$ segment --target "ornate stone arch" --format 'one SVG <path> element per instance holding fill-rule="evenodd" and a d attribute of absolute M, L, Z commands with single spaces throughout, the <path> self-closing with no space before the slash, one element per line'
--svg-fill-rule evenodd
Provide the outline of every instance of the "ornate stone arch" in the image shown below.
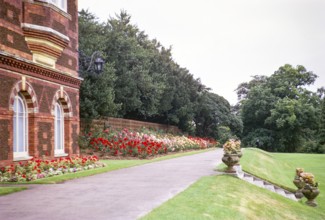
<path fill-rule="evenodd" d="M 52 103 L 51 109 L 51 113 L 54 117 L 55 113 L 55 104 L 58 102 L 60 102 L 62 106 L 64 114 L 64 117 L 71 117 L 73 116 L 72 107 L 70 99 L 68 95 L 63 89 L 59 89 L 55 94 Z"/>
<path fill-rule="evenodd" d="M 29 83 L 24 80 L 20 80 L 22 81 L 18 81 L 14 86 L 11 91 L 9 102 L 9 109 L 12 110 L 13 110 L 13 106 L 14 104 L 15 98 L 19 93 L 23 96 L 25 100 L 27 105 L 28 113 L 38 113 L 39 111 L 39 107 L 35 91 L 34 90 L 30 83 Z"/>

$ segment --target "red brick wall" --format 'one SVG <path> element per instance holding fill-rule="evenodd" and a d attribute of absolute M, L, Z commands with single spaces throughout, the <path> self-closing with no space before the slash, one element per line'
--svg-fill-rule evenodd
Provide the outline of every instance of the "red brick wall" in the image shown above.
<path fill-rule="evenodd" d="M 30 51 L 24 38 L 23 32 L 21 27 L 22 15 L 22 1 L 0 0 L 0 50 L 6 51 L 10 53 L 18 55 L 26 59 L 32 60 L 32 55 Z"/>
<path fill-rule="evenodd" d="M 1 119 L 0 117 L 0 141 L 1 145 L 0 152 L 0 160 L 8 160 L 9 158 L 9 145 L 8 140 L 11 138 L 9 137 L 10 133 L 9 130 L 10 120 L 6 119 Z"/>
<path fill-rule="evenodd" d="M 46 156 L 49 158 L 53 158 L 54 154 L 54 117 L 51 111 L 55 95 L 60 88 L 60 85 L 33 78 L 26 77 L 26 82 L 29 83 L 35 92 L 36 103 L 38 104 L 38 112 L 28 114 L 28 130 L 29 154 L 30 156 L 39 157 Z M 0 167 L 8 164 L 12 161 L 13 157 L 12 137 L 13 127 L 12 123 L 13 119 L 13 112 L 10 108 L 10 95 L 14 87 L 21 79 L 21 75 L 5 72 L 4 70 L 0 70 L 0 151 Z M 72 111 L 72 115 L 69 117 L 65 117 L 65 152 L 71 155 L 79 154 L 78 138 L 79 132 L 79 92 L 77 89 L 69 88 L 64 88 L 64 90 L 68 95 L 71 101 Z M 34 109 L 35 105 L 30 107 Z"/>
<path fill-rule="evenodd" d="M 0 0 L 0 6 L 1 4 L 0 11 L 0 19 L 2 19 L 6 21 L 7 22 L 11 23 L 11 25 L 18 26 L 18 27 L 20 26 L 21 18 L 21 10 L 22 10 L 21 6 L 22 6 L 21 2 L 17 4 L 13 3 L 13 1 L 10 1 Z"/>
<path fill-rule="evenodd" d="M 51 118 L 46 121 L 44 120 L 38 122 L 37 125 L 38 130 L 37 135 L 37 143 L 36 148 L 38 152 L 37 153 L 39 157 L 46 156 L 53 156 L 54 154 L 54 118 Z"/>
<path fill-rule="evenodd" d="M 79 142 L 78 144 L 79 136 L 79 131 L 80 133 L 79 126 L 79 122 L 77 123 L 72 123 L 71 126 L 71 133 L 70 131 L 71 135 L 72 149 L 72 154 L 79 154 Z"/>
<path fill-rule="evenodd" d="M 154 129 L 159 130 L 164 130 L 173 133 L 178 133 L 182 131 L 175 126 L 153 123 L 140 121 L 117 118 L 107 117 L 109 118 L 98 120 L 93 120 L 90 122 L 84 119 L 81 119 L 80 124 L 80 128 L 81 132 L 85 131 L 88 129 L 102 129 L 108 127 L 115 129 L 122 129 L 126 128 L 134 130 L 140 129 L 145 127 L 146 128 Z"/>
<path fill-rule="evenodd" d="M 49 27 L 59 32 L 64 35 L 68 36 L 70 41 L 68 45 L 62 53 L 62 55 L 58 58 L 56 68 L 60 70 L 69 72 L 78 77 L 77 69 L 78 70 L 78 33 L 78 24 L 77 1 L 68 0 L 68 13 L 66 14 L 53 9 L 52 7 L 48 7 L 46 3 L 45 4 L 38 2 L 39 3 L 28 2 L 24 2 L 24 11 L 23 22 L 26 23 L 33 24 L 41 26 Z"/>
<path fill-rule="evenodd" d="M 59 86 L 48 83 L 40 83 L 35 80 L 33 80 L 32 83 L 31 83 L 36 93 L 36 95 L 38 98 L 39 112 L 41 113 L 45 113 L 50 114 L 51 110 L 51 106 L 53 98 L 57 90 L 61 88 Z"/>
<path fill-rule="evenodd" d="M 5 72 L 0 69 L 0 109 L 3 108 L 4 108 L 8 109 L 8 105 L 10 96 L 11 90 L 16 82 L 20 79 L 19 78 L 18 76 L 11 76 L 11 74 Z M 10 76 L 12 77 L 9 77 Z"/>
<path fill-rule="evenodd" d="M 71 17 L 68 22 L 67 27 L 67 34 L 69 37 L 70 41 L 68 46 L 63 52 L 61 56 L 57 61 L 57 65 L 62 67 L 62 71 L 66 68 L 71 69 L 69 70 L 74 70 L 74 76 L 78 76 L 78 52 L 78 2 L 77 0 L 73 1 L 72 0 L 68 0 L 67 2 L 68 6 L 68 13 Z"/>
<path fill-rule="evenodd" d="M 24 53 L 31 55 L 31 53 L 26 43 L 25 44 L 25 40 L 24 36 L 14 31 L 8 29 L 4 27 L 0 27 L 0 45 L 1 45 L 0 49 L 5 50 L 9 50 L 9 48 L 11 48 L 17 50 L 21 53 L 23 52 Z M 9 51 L 12 52 L 17 53 L 16 51 L 14 52 L 14 50 Z M 27 54 L 26 57 L 26 58 L 30 58 L 30 56 L 27 57 Z"/>
<path fill-rule="evenodd" d="M 80 81 L 77 77 L 78 73 L 78 0 L 68 0 L 68 12 L 66 13 L 46 3 L 39 1 L 9 0 L 0 0 L 0 115 L 0 167 L 12 163 L 13 157 L 13 110 L 10 108 L 12 104 L 12 99 L 11 95 L 13 91 L 23 93 L 27 101 L 27 105 L 29 110 L 28 119 L 28 139 L 29 155 L 36 157 L 46 156 L 53 159 L 54 153 L 54 126 L 53 105 L 58 99 L 58 94 L 62 87 L 67 100 L 59 98 L 64 106 L 65 120 L 65 152 L 70 155 L 79 154 L 78 140 L 79 128 L 79 89 Z M 21 25 L 23 23 L 37 25 L 51 28 L 68 37 L 70 41 L 53 38 L 61 45 L 66 45 L 58 59 L 54 70 L 37 64 L 33 64 L 32 54 L 29 48 L 30 44 L 26 42 L 24 34 L 30 34 L 29 30 L 23 29 Z M 32 90 L 31 94 L 21 88 L 23 78 Z M 45 37 L 37 34 L 32 36 L 36 36 Z M 61 74 L 62 71 L 69 74 Z"/>
<path fill-rule="evenodd" d="M 76 93 L 75 91 L 67 89 L 67 93 L 70 99 L 72 106 L 72 112 L 74 116 L 79 116 L 79 93 Z"/>

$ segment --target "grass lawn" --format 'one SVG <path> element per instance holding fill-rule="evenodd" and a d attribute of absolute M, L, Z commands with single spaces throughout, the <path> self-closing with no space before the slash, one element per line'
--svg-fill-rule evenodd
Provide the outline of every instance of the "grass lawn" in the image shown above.
<path fill-rule="evenodd" d="M 296 191 L 296 188 L 292 181 L 293 181 L 295 174 L 296 168 L 304 168 L 304 172 L 309 172 L 314 174 L 316 180 L 319 184 L 320 193 L 316 199 L 319 209 L 323 209 L 325 213 L 325 154 L 306 154 L 274 153 L 268 153 L 255 148 L 250 148 L 245 150 L 240 162 L 244 171 L 248 172 L 288 189 L 292 191 Z"/>
<path fill-rule="evenodd" d="M 0 196 L 5 195 L 12 193 L 21 191 L 27 189 L 26 187 L 0 187 Z"/>
<path fill-rule="evenodd" d="M 315 199 L 318 203 L 318 207 L 314 208 L 304 205 L 305 199 L 299 202 L 293 201 L 271 192 L 267 190 L 250 184 L 235 177 L 223 175 L 219 176 L 204 177 L 186 190 L 153 211 L 142 219 L 248 219 L 308 219 L 312 220 L 325 219 L 325 201 L 324 197 L 325 189 L 325 175 L 321 171 L 325 171 L 325 155 L 305 154 L 272 154 L 256 149 L 245 149 L 244 154 L 240 162 L 244 170 L 269 181 L 293 190 L 296 189 L 292 182 L 295 174 L 295 167 L 302 167 L 307 172 L 311 172 L 316 176 L 316 180 L 320 183 L 320 195 Z"/>
<path fill-rule="evenodd" d="M 253 185 L 234 177 L 230 176 L 221 175 L 215 176 L 205 177 L 201 179 L 186 190 L 153 211 L 141 219 L 143 220 L 156 219 L 168 219 L 187 220 L 191 219 L 195 220 L 204 219 L 263 219 L 311 219 L 309 220 L 325 219 L 325 213 L 318 208 L 314 209 L 305 205 L 285 198 L 279 195 Z"/>

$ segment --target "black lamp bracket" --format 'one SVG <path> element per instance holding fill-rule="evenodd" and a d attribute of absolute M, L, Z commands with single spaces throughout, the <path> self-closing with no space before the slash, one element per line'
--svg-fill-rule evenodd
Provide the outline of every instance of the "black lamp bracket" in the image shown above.
<path fill-rule="evenodd" d="M 96 61 L 100 60 L 98 61 L 102 63 L 99 64 L 101 64 L 101 68 L 104 62 L 101 57 L 102 57 L 101 54 L 101 52 L 100 51 L 96 51 L 92 54 L 90 63 L 87 70 L 88 72 L 95 63 L 96 65 Z M 95 67 L 95 71 L 101 72 L 101 70 L 96 70 L 96 69 Z"/>

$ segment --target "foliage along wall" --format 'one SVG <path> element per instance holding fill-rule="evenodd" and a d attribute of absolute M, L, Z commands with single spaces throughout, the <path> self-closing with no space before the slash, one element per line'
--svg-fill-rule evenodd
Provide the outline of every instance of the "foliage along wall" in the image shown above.
<path fill-rule="evenodd" d="M 142 121 L 132 120 L 120 118 L 116 118 L 108 117 L 104 119 L 97 119 L 89 120 L 81 119 L 80 124 L 80 128 L 81 132 L 83 132 L 91 130 L 112 129 L 121 130 L 126 128 L 130 130 L 138 130 L 144 128 L 158 130 L 162 130 L 167 132 L 176 134 L 177 133 L 181 133 L 181 130 L 174 126 L 162 124 L 146 122 Z"/>

